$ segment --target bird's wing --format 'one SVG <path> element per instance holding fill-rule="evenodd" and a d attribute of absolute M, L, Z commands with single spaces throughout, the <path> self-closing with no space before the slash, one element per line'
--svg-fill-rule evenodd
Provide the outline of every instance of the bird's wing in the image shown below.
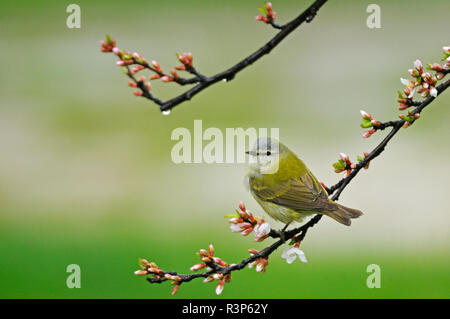
<path fill-rule="evenodd" d="M 336 209 L 335 204 L 329 201 L 326 192 L 315 178 L 309 171 L 298 178 L 294 178 L 278 184 L 274 186 L 261 185 L 264 183 L 250 183 L 251 190 L 261 200 L 270 202 L 298 211 L 331 211 Z"/>

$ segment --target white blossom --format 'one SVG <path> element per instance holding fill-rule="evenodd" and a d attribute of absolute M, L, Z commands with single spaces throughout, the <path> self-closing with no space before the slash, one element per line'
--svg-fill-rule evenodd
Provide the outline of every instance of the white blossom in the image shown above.
<path fill-rule="evenodd" d="M 257 237 L 261 237 L 269 234 L 271 230 L 271 229 L 270 225 L 266 222 L 265 223 L 259 224 L 255 226 L 254 231 Z"/>
<path fill-rule="evenodd" d="M 303 251 L 298 248 L 294 247 L 290 248 L 287 248 L 283 251 L 282 256 L 282 258 L 286 259 L 286 261 L 289 265 L 290 264 L 298 257 L 302 262 L 306 263 L 308 261 L 307 260 Z"/>
<path fill-rule="evenodd" d="M 422 66 L 422 62 L 418 59 L 414 61 L 414 66 L 416 69 L 420 69 Z"/>
<path fill-rule="evenodd" d="M 219 295 L 221 294 L 224 288 L 224 284 L 223 281 L 220 281 L 216 288 L 216 294 Z"/>
<path fill-rule="evenodd" d="M 401 83 L 406 86 L 410 84 L 410 81 L 404 78 L 400 78 Z"/>
<path fill-rule="evenodd" d="M 237 224 L 231 224 L 230 227 L 231 231 L 234 232 L 240 232 L 244 229 L 243 227 L 245 223 L 239 223 Z"/>
<path fill-rule="evenodd" d="M 430 95 L 434 97 L 437 97 L 438 92 L 436 88 L 432 88 L 430 91 Z"/>
<path fill-rule="evenodd" d="M 262 272 L 264 269 L 264 265 L 262 263 L 258 263 L 256 267 L 256 271 L 258 272 Z"/>

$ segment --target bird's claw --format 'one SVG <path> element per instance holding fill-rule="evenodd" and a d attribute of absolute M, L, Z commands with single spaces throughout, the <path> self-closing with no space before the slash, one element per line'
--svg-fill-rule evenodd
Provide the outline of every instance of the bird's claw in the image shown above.
<path fill-rule="evenodd" d="M 286 241 L 285 235 L 285 231 L 283 230 L 276 230 L 276 232 L 279 236 L 283 243 L 287 242 Z"/>

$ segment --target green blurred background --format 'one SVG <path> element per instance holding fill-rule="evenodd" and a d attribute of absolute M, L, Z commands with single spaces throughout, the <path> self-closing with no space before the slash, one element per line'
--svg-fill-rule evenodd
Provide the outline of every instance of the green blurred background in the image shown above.
<path fill-rule="evenodd" d="M 381 8 L 382 29 L 366 28 L 366 7 L 373 1 L 329 1 L 311 24 L 304 25 L 285 40 L 272 53 L 238 75 L 235 80 L 213 86 L 164 117 L 153 103 L 134 96 L 112 55 L 99 52 L 99 41 L 108 33 L 117 39 L 118 46 L 159 61 L 166 70 L 177 63 L 174 53 L 192 51 L 197 69 L 209 75 L 227 68 L 266 42 L 277 31 L 253 20 L 263 2 L 259 1 L 77 1 L 81 8 L 81 29 L 66 28 L 68 1 L 2 1 L 0 5 L 1 66 L 0 85 L 0 298 L 169 298 L 170 285 L 149 285 L 144 279 L 133 275 L 139 256 L 153 260 L 166 270 L 185 271 L 198 260 L 194 252 L 214 242 L 217 255 L 232 263 L 248 256 L 247 249 L 267 246 L 231 232 L 223 216 L 234 211 L 240 199 L 257 215 L 264 214 L 243 185 L 244 164 L 174 164 L 170 159 L 172 129 L 179 127 L 193 128 L 194 119 L 203 119 L 203 127 L 278 127 L 282 141 L 296 151 L 320 179 L 330 186 L 341 178 L 330 167 L 341 151 L 354 157 L 372 149 L 385 134 L 379 132 L 366 141 L 361 136 L 359 109 L 364 109 L 383 121 L 397 118 L 396 91 L 402 87 L 399 80 L 419 57 L 424 63 L 437 62 L 442 56 L 441 46 L 448 45 L 450 1 L 377 1 Z M 327 218 L 311 231 L 301 246 L 310 262 L 289 265 L 280 257 L 281 249 L 273 254 L 265 275 L 249 269 L 235 273 L 220 298 L 450 298 L 449 218 L 449 171 L 448 125 L 450 93 L 446 92 L 424 112 L 420 120 L 394 138 L 383 155 L 357 177 L 340 197 L 343 204 L 363 210 L 365 215 L 347 228 Z M 195 281 L 181 286 L 177 298 L 215 298 L 214 285 Z M 289 21 L 312 1 L 273 1 L 279 22 Z M 81 266 L 82 289 L 66 288 L 66 266 L 73 263 Z M 381 269 L 381 289 L 368 289 L 366 266 L 377 263 Z M 176 85 L 155 83 L 153 91 L 166 99 L 181 91 Z"/>

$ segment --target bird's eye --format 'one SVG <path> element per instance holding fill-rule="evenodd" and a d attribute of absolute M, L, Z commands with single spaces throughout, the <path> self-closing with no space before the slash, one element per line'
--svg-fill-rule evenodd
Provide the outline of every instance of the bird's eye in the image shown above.
<path fill-rule="evenodd" d="M 266 156 L 268 156 L 272 155 L 271 154 L 270 150 L 269 152 L 268 150 L 266 154 L 268 155 Z"/>

